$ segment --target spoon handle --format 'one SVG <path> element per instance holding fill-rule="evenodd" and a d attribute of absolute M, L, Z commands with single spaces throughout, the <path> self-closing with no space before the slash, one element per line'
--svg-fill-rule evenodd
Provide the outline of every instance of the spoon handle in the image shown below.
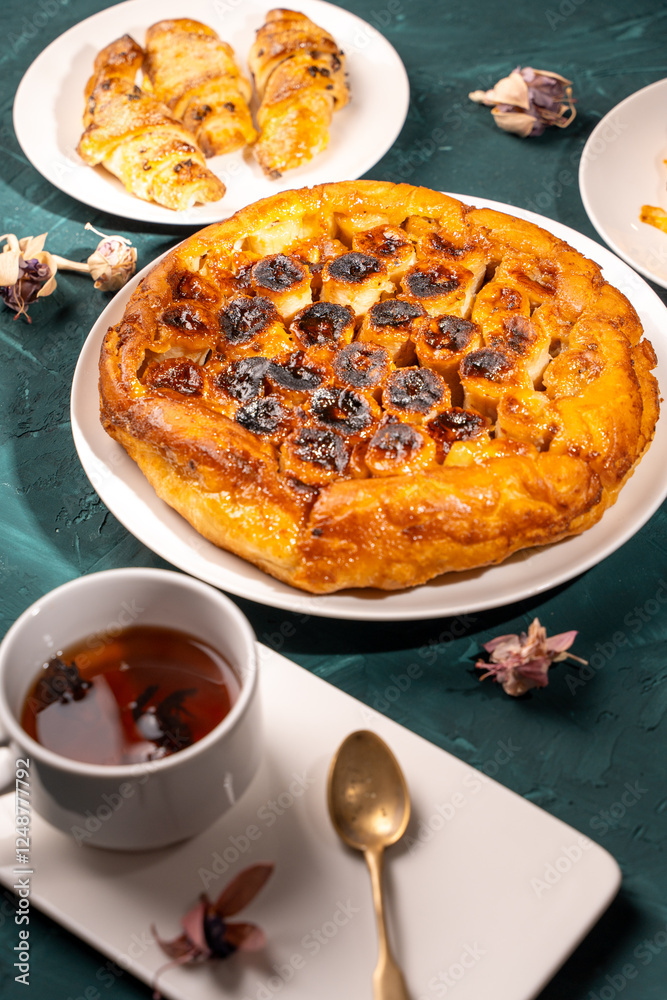
<path fill-rule="evenodd" d="M 384 900 L 382 884 L 383 858 L 383 849 L 379 849 L 366 849 L 365 856 L 371 878 L 373 900 L 377 924 L 379 951 L 377 964 L 373 977 L 373 986 L 374 1000 L 410 1000 L 402 973 L 392 955 L 387 935 L 384 910 Z"/>

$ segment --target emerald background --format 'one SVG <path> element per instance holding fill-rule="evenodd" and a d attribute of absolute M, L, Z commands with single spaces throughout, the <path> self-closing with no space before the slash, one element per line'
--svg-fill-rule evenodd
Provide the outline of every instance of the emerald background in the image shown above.
<path fill-rule="evenodd" d="M 495 776 L 499 781 L 604 845 L 621 863 L 624 884 L 611 908 L 541 995 L 539 1000 L 663 1000 L 667 995 L 667 901 L 665 749 L 667 692 L 666 512 L 664 508 L 621 550 L 579 577 L 536 598 L 458 620 L 374 624 L 308 618 L 238 600 L 261 641 L 472 765 L 485 769 L 503 740 L 521 748 Z M 516 0 L 511 4 L 480 0 L 473 5 L 432 0 L 347 0 L 341 5 L 378 27 L 395 46 L 407 68 L 411 86 L 410 112 L 396 144 L 366 176 L 419 184 L 532 209 L 597 239 L 580 200 L 577 172 L 583 144 L 598 121 L 623 98 L 667 74 L 667 8 L 654 0 Z M 84 573 L 124 565 L 166 565 L 131 536 L 104 507 L 83 472 L 73 446 L 69 421 L 69 390 L 76 360 L 89 330 L 108 299 L 78 274 L 62 273 L 56 293 L 31 308 L 31 326 L 0 307 L 0 631 L 46 590 Z M 92 247 L 85 223 L 130 237 L 138 249 L 140 268 L 182 238 L 183 230 L 135 223 L 94 212 L 55 189 L 25 160 L 14 135 L 11 104 L 22 75 L 43 48 L 72 25 L 108 5 L 97 0 L 3 0 L 0 58 L 0 201 L 3 231 L 23 236 L 49 232 L 48 248 L 68 258 L 85 259 Z M 8 1000 L 76 1000 L 96 988 L 107 1000 L 149 1000 L 150 990 L 126 974 L 101 983 L 97 974 L 106 959 L 32 908 L 31 917 L 31 985 L 23 988 L 14 983 L 15 905 L 9 892 L 0 891 L 0 994 Z M 577 628 L 576 654 L 603 664 L 589 681 L 575 687 L 571 666 L 554 667 L 549 688 L 514 701 L 489 681 L 481 684 L 473 664 L 482 644 L 496 634 L 523 630 L 536 615 L 551 633 Z M 525 141 L 497 129 L 488 110 L 468 101 L 468 91 L 488 88 L 518 64 L 555 70 L 572 80 L 579 114 L 571 127 Z M 398 698 L 393 680 L 415 662 L 423 671 Z M 638 801 L 624 809 L 619 804 L 628 784 L 640 789 Z M 493 829 L 488 830 L 488 851 L 494 851 Z"/>

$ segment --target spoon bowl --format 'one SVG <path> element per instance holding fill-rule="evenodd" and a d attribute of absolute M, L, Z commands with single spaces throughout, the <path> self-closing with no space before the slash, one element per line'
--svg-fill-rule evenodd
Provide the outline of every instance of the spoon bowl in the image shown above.
<path fill-rule="evenodd" d="M 410 814 L 409 794 L 403 774 L 394 756 L 384 742 L 374 733 L 365 730 L 351 733 L 341 745 L 332 763 L 329 785 L 329 811 L 334 826 L 341 839 L 352 848 L 363 851 L 372 846 L 388 846 L 397 842 L 406 830 Z"/>
<path fill-rule="evenodd" d="M 342 840 L 352 848 L 363 852 L 370 872 L 378 930 L 379 950 L 378 961 L 373 978 L 375 1000 L 409 1000 L 402 974 L 392 955 L 386 932 L 382 883 L 383 853 L 385 848 L 397 842 L 405 831 L 410 817 L 410 802 L 408 789 L 400 767 L 387 745 L 373 732 L 362 730 L 351 733 L 341 744 L 331 764 L 328 786 L 328 807 L 333 826 Z"/>

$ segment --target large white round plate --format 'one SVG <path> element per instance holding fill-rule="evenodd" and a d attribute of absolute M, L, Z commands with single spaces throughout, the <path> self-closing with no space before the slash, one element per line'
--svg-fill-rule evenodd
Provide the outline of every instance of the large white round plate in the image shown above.
<path fill-rule="evenodd" d="M 667 234 L 640 220 L 641 205 L 648 204 L 667 209 L 667 139 L 667 78 L 645 87 L 622 101 L 599 122 L 588 139 L 581 157 L 579 172 L 579 184 L 582 201 L 593 226 L 610 247 L 641 274 L 667 289 Z"/>
<path fill-rule="evenodd" d="M 230 593 L 267 605 L 296 612 L 345 619 L 389 621 L 447 617 L 505 605 L 538 594 L 572 578 L 601 561 L 635 534 L 652 515 L 667 495 L 667 420 L 659 421 L 654 441 L 616 503 L 593 528 L 579 536 L 540 549 L 521 552 L 499 566 L 443 576 L 425 585 L 399 592 L 357 590 L 318 596 L 307 594 L 271 578 L 257 568 L 209 543 L 158 497 L 127 453 L 104 432 L 99 421 L 98 364 L 101 342 L 108 327 L 118 322 L 138 281 L 153 265 L 148 266 L 117 294 L 94 325 L 81 352 L 73 380 L 71 414 L 73 437 L 82 465 L 101 499 L 126 528 L 150 549 L 174 565 Z M 462 201 L 506 211 L 541 225 L 602 265 L 606 279 L 623 291 L 634 304 L 659 358 L 657 374 L 662 386 L 667 386 L 667 309 L 643 279 L 604 247 L 563 225 L 530 212 L 485 199 L 456 194 Z"/>
<path fill-rule="evenodd" d="M 49 45 L 31 65 L 19 85 L 14 104 L 14 128 L 22 149 L 35 168 L 54 185 L 84 204 L 120 217 L 146 222 L 200 227 L 230 215 L 243 206 L 277 191 L 320 183 L 357 178 L 371 168 L 393 144 L 405 120 L 409 102 L 409 85 L 405 68 L 394 48 L 376 29 L 353 14 L 322 0 L 300 0 L 298 9 L 332 34 L 346 55 L 352 101 L 333 117 L 329 147 L 305 166 L 289 171 L 280 180 L 268 180 L 247 150 L 209 159 L 208 165 L 228 186 L 223 200 L 178 212 L 135 198 L 103 167 L 87 167 L 76 152 L 82 129 L 84 89 L 99 50 L 126 32 L 143 45 L 147 27 L 163 18 L 188 16 L 210 25 L 233 47 L 239 62 L 247 75 L 246 55 L 270 7 L 262 0 L 161 0 L 125 0 L 78 23 Z"/>

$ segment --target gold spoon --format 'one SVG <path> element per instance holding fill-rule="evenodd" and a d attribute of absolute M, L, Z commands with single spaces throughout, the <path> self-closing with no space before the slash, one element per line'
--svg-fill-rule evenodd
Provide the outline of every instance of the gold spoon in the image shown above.
<path fill-rule="evenodd" d="M 332 761 L 328 784 L 328 804 L 330 816 L 337 833 L 348 846 L 363 852 L 370 872 L 374 905 L 378 929 L 379 952 L 377 965 L 373 977 L 374 1000 L 409 1000 L 403 976 L 391 952 L 386 932 L 382 886 L 383 849 L 398 841 L 405 831 L 410 817 L 410 801 L 405 779 L 395 758 L 385 743 L 373 732 L 362 730 L 351 733 L 342 743 Z"/>

